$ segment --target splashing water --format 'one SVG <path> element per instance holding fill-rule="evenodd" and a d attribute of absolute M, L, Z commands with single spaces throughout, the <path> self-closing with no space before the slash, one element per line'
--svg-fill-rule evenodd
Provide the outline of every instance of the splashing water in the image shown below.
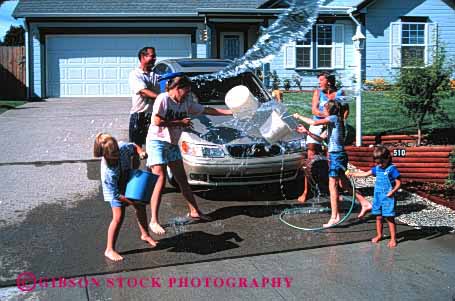
<path fill-rule="evenodd" d="M 234 76 L 243 72 L 260 67 L 264 63 L 269 62 L 281 50 L 284 45 L 297 40 L 305 40 L 305 35 L 311 28 L 316 21 L 320 6 L 324 4 L 326 0 L 315 0 L 311 1 L 305 0 L 288 0 L 289 6 L 283 13 L 279 15 L 276 21 L 265 30 L 258 40 L 246 53 L 242 58 L 235 59 L 233 63 L 224 69 L 216 73 L 208 75 L 202 75 L 198 76 L 208 79 L 220 79 Z"/>
<path fill-rule="evenodd" d="M 184 217 L 174 217 L 176 218 L 171 218 L 168 222 L 168 226 L 172 227 L 173 230 L 176 235 L 186 232 L 186 226 L 189 222 L 188 218 Z"/>

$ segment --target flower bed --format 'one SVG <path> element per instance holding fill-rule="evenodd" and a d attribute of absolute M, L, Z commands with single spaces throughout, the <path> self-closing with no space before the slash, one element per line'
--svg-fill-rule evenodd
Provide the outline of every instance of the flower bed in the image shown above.
<path fill-rule="evenodd" d="M 413 192 L 433 202 L 450 208 L 455 210 L 455 184 L 430 183 L 414 182 L 409 182 L 402 187 L 408 191 Z"/>

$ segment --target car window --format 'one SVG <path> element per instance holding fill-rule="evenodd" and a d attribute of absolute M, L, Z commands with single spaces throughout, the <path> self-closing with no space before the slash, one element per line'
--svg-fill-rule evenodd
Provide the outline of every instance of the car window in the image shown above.
<path fill-rule="evenodd" d="M 171 71 L 171 70 L 168 65 L 161 63 L 162 64 L 157 64 L 153 70 L 154 73 L 161 75 L 166 73 L 170 73 Z"/>
<path fill-rule="evenodd" d="M 234 77 L 226 78 L 221 80 L 207 80 L 196 78 L 192 78 L 192 91 L 197 97 L 199 103 L 204 104 L 224 104 L 227 92 L 234 87 L 239 85 L 243 85 L 247 87 L 253 95 L 257 98 L 259 102 L 266 102 L 271 100 L 268 94 L 260 81 L 251 73 L 247 72 L 248 73 L 243 73 Z M 196 74 L 187 74 L 191 76 Z"/>

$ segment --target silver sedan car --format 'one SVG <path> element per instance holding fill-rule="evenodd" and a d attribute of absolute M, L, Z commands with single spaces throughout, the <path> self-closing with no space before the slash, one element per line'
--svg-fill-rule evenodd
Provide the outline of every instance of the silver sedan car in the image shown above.
<path fill-rule="evenodd" d="M 181 137 L 179 144 L 182 153 L 184 166 L 190 185 L 205 186 L 232 186 L 286 182 L 296 179 L 303 163 L 303 154 L 305 143 L 302 136 L 294 131 L 286 140 L 276 144 L 269 144 L 259 133 L 259 124 L 252 124 L 251 121 L 242 122 L 231 116 L 215 116 L 201 115 L 192 117 L 193 127 L 185 130 Z M 181 72 L 192 78 L 192 94 L 196 102 L 213 107 L 226 108 L 225 101 L 225 95 L 232 88 L 239 85 L 245 85 L 259 102 L 265 105 L 275 103 L 261 82 L 251 71 L 220 80 L 208 80 L 197 76 L 219 71 L 232 62 L 228 60 L 212 59 L 173 59 L 158 62 L 154 68 L 155 72 L 162 75 L 175 72 Z M 166 174 L 171 184 L 176 185 L 169 168 Z M 264 111 L 263 114 L 270 114 L 270 111 Z"/>

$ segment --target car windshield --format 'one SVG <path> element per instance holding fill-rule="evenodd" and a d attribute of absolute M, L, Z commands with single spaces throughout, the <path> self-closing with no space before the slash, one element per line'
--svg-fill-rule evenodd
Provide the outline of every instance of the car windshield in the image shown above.
<path fill-rule="evenodd" d="M 225 104 L 225 97 L 228 91 L 234 87 L 240 85 L 246 86 L 259 102 L 266 102 L 271 100 L 261 82 L 251 73 L 247 72 L 238 75 L 234 77 L 226 78 L 219 80 L 209 80 L 192 78 L 192 91 L 197 97 L 199 103 L 204 104 Z M 191 77 L 200 74 L 192 73 L 187 73 L 187 75 Z"/>

